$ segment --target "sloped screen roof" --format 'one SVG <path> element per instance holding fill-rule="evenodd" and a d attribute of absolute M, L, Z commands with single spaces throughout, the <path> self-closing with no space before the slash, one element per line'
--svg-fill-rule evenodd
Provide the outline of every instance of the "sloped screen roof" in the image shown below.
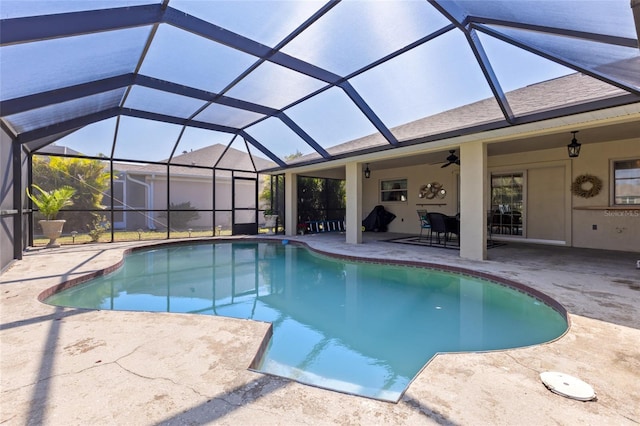
<path fill-rule="evenodd" d="M 80 153 L 123 160 L 170 161 L 180 153 L 220 143 L 240 147 L 278 167 L 305 162 L 327 161 L 373 149 L 386 149 L 436 138 L 454 128 L 469 131 L 511 125 L 640 100 L 640 55 L 633 13 L 628 0 L 586 1 L 468 1 L 211 1 L 11 1 L 3 0 L 0 11 L 0 102 L 2 124 L 11 136 L 35 151 L 62 137 Z"/>

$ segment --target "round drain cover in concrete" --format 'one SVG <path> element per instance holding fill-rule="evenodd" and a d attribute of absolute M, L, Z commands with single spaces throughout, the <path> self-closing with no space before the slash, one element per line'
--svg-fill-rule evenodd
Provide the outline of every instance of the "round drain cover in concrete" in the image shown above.
<path fill-rule="evenodd" d="M 596 397 L 594 390 L 590 385 L 575 377 L 559 372 L 544 372 L 540 374 L 541 380 L 548 389 L 553 392 L 566 397 L 582 401 L 587 401 L 595 399 Z"/>

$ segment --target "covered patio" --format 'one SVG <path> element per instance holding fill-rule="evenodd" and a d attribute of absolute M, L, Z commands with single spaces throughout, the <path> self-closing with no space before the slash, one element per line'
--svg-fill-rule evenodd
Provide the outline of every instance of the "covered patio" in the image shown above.
<path fill-rule="evenodd" d="M 489 259 L 482 262 L 461 259 L 452 251 L 379 242 L 374 234 L 367 233 L 357 255 L 369 258 L 400 259 L 453 265 L 516 280 L 552 296 L 568 309 L 571 323 L 568 333 L 556 341 L 534 347 L 495 352 L 437 355 L 416 378 L 397 405 L 323 390 L 247 370 L 270 325 L 221 317 L 135 312 L 89 311 L 51 307 L 36 300 L 39 293 L 52 286 L 116 264 L 132 242 L 31 250 L 1 276 L 2 343 L 2 421 L 6 424 L 99 424 L 120 423 L 143 424 L 245 424 L 254 423 L 301 424 L 541 424 L 635 424 L 640 418 L 637 401 L 640 396 L 640 361 L 635 343 L 640 339 L 640 312 L 635 308 L 640 302 L 640 285 L 634 254 L 598 250 L 511 244 L 489 250 Z M 598 401 L 579 402 L 549 392 L 537 376 L 544 371 L 560 371 L 578 377 L 593 386 Z M 353 248 L 335 233 L 295 237 L 317 250 L 353 256 Z"/>

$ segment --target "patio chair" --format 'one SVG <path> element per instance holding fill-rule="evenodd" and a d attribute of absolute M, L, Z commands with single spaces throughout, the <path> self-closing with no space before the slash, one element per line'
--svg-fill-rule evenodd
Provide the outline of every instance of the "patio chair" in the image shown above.
<path fill-rule="evenodd" d="M 488 239 L 489 243 L 492 243 L 493 225 L 493 220 L 494 212 L 491 210 L 487 210 L 486 220 L 487 226 L 487 231 Z"/>
<path fill-rule="evenodd" d="M 451 238 L 451 234 L 455 234 L 459 238 L 459 222 L 457 218 L 448 216 L 441 213 L 427 213 L 428 220 L 431 226 L 430 245 L 432 244 L 432 237 L 434 232 L 436 235 L 438 244 L 440 244 L 440 237 L 443 236 L 444 240 L 444 247 L 446 247 L 447 243 Z"/>
<path fill-rule="evenodd" d="M 420 222 L 420 232 L 419 241 L 421 241 L 423 232 L 424 230 L 428 230 L 429 232 L 429 237 L 431 234 L 431 226 L 428 219 L 427 214 L 427 210 L 417 210 L 417 212 Z"/>

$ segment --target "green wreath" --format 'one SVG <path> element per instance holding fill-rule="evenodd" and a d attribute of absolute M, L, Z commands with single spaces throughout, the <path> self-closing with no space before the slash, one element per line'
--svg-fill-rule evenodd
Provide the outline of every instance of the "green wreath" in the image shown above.
<path fill-rule="evenodd" d="M 595 176 L 587 174 L 583 174 L 576 177 L 571 187 L 571 192 L 575 195 L 579 197 L 586 198 L 590 198 L 595 196 L 599 194 L 602 188 L 603 184 L 601 179 Z"/>

